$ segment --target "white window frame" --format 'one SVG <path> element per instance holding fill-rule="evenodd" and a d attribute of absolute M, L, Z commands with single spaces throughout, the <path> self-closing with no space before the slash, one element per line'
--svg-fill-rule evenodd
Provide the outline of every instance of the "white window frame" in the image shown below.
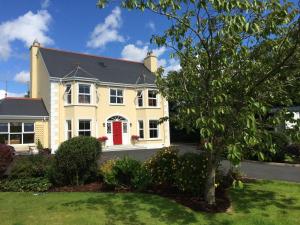
<path fill-rule="evenodd" d="M 112 105 L 124 105 L 124 95 L 125 97 L 124 92 L 125 92 L 124 89 L 120 88 L 109 88 L 109 103 Z M 115 97 L 116 99 L 116 103 L 112 103 L 111 101 L 111 97 Z M 121 98 L 122 97 L 122 103 L 117 103 L 117 98 Z M 115 90 L 116 91 L 116 95 L 111 95 L 111 90 Z M 118 90 L 122 91 L 122 96 L 119 96 L 118 95 Z"/>
<path fill-rule="evenodd" d="M 73 128 L 72 120 L 71 119 L 67 119 L 65 125 L 65 140 L 68 140 L 72 138 L 73 136 L 72 129 L 73 131 L 72 127 Z M 70 121 L 71 128 L 69 131 L 68 121 L 69 123 Z M 69 135 L 70 133 L 70 137 L 69 139 Z"/>
<path fill-rule="evenodd" d="M 136 97 L 136 107 L 140 108 L 144 107 L 144 91 L 142 90 L 137 90 Z M 139 102 L 140 98 L 142 100 L 142 104 L 140 107 Z M 140 96 L 139 93 L 139 92 L 141 92 Z"/>
<path fill-rule="evenodd" d="M 148 89 L 147 94 L 147 103 L 148 107 L 153 108 L 159 108 L 159 94 L 157 89 Z M 152 98 L 149 98 L 149 92 L 151 91 L 156 91 L 156 97 L 154 98 L 150 97 Z M 155 100 L 156 100 L 156 106 L 150 106 L 149 101 L 150 99 Z"/>
<path fill-rule="evenodd" d="M 138 130 L 137 128 L 137 133 L 139 137 L 139 139 L 143 140 L 144 139 L 145 139 L 145 125 L 144 120 L 138 120 L 137 122 L 137 126 Z M 140 136 L 140 131 L 144 132 L 143 133 L 143 138 L 141 137 Z M 140 122 L 142 122 L 143 126 L 143 128 L 140 127 Z"/>
<path fill-rule="evenodd" d="M 92 100 L 92 84 L 88 83 L 78 83 L 77 88 L 78 86 L 77 90 L 78 88 L 77 95 L 77 100 L 78 104 L 83 105 L 91 105 L 93 101 Z M 90 102 L 88 103 L 80 103 L 79 101 L 80 97 L 79 97 L 80 95 L 89 96 L 90 96 Z M 85 93 L 80 93 L 80 85 L 90 86 L 89 87 L 89 94 Z"/>
<path fill-rule="evenodd" d="M 36 143 L 35 142 L 35 123 L 30 121 L 26 122 L 14 121 L 16 122 L 0 122 L 6 124 L 7 124 L 8 127 L 7 132 L 0 132 L 0 134 L 7 134 L 8 136 L 8 140 L 7 138 L 8 143 L 6 144 L 11 144 L 11 137 L 9 137 L 13 134 L 21 134 L 21 143 L 17 144 L 12 144 L 15 145 L 32 144 Z M 12 123 L 21 123 L 21 132 L 11 132 L 10 129 L 10 124 Z M 24 143 L 24 134 L 32 134 L 34 135 L 33 142 L 31 143 Z M 33 124 L 33 131 L 25 131 L 24 127 L 25 126 L 23 125 L 27 123 Z"/>
<path fill-rule="evenodd" d="M 73 101 L 73 91 L 72 84 L 70 83 L 66 83 L 65 86 L 65 94 L 64 92 L 65 98 L 65 105 L 71 105 Z M 70 86 L 70 89 L 67 93 L 67 87 Z M 68 98 L 69 96 L 71 97 L 70 102 L 68 102 Z"/>
<path fill-rule="evenodd" d="M 149 136 L 149 139 L 153 140 L 154 139 L 159 139 L 160 137 L 160 124 L 158 122 L 160 121 L 156 119 L 150 119 L 148 122 L 148 130 L 149 134 L 148 132 Z M 157 121 L 157 128 L 150 128 L 150 121 Z M 150 130 L 157 130 L 157 137 L 151 137 L 150 134 Z"/>
<path fill-rule="evenodd" d="M 92 134 L 92 119 L 78 119 L 77 124 L 77 129 L 78 127 L 77 131 L 77 135 L 80 136 L 79 133 L 80 132 L 90 132 L 90 137 L 94 136 Z M 89 121 L 90 123 L 90 128 L 89 130 L 87 129 L 80 130 L 80 126 L 79 125 L 80 121 Z"/>

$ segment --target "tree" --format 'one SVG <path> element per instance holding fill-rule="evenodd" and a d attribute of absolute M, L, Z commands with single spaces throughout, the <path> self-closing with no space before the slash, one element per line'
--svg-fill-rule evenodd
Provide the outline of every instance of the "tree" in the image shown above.
<path fill-rule="evenodd" d="M 166 46 L 173 50 L 172 56 L 179 58 L 182 69 L 178 72 L 171 72 L 164 78 L 162 68 L 158 72 L 157 84 L 161 93 L 170 101 L 177 102 L 177 121 L 182 127 L 200 129 L 201 144 L 207 153 L 209 169 L 208 177 L 206 182 L 205 199 L 208 204 L 215 204 L 215 176 L 222 154 L 226 153 L 229 160 L 237 165 L 241 160 L 246 147 L 253 146 L 260 143 L 261 148 L 265 148 L 275 151 L 267 128 L 282 123 L 287 119 L 292 120 L 291 115 L 284 110 L 279 110 L 271 117 L 266 116 L 274 104 L 288 106 L 293 102 L 288 94 L 286 85 L 292 85 L 295 90 L 299 92 L 299 86 L 297 87 L 290 81 L 300 77 L 294 72 L 299 66 L 299 55 L 300 29 L 298 8 L 290 2 L 277 0 L 238 0 L 234 1 L 214 0 L 122 0 L 122 6 L 127 9 L 148 10 L 165 18 L 172 25 L 161 35 L 156 35 L 152 37 L 151 41 L 159 46 Z M 107 0 L 99 0 L 98 7 L 104 7 L 109 1 Z M 263 159 L 262 151 L 258 147 L 257 154 Z"/>

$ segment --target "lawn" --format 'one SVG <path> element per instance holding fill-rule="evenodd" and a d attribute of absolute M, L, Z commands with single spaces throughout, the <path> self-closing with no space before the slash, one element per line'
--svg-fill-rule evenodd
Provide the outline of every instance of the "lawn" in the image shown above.
<path fill-rule="evenodd" d="M 276 225 L 274 224 L 295 225 L 300 224 L 300 184 L 270 181 L 261 181 L 254 183 L 246 184 L 243 190 L 231 190 L 230 194 L 233 201 L 233 207 L 231 212 L 225 213 L 211 214 L 195 212 L 176 203 L 167 199 L 152 195 L 145 194 L 123 193 L 118 194 L 108 193 L 48 193 L 36 195 L 32 193 L 0 193 L 0 225 L 12 224 L 16 225 L 35 224 L 43 225 L 50 224 L 110 224 L 173 224 L 212 224 L 229 225 L 233 224 L 240 225 Z"/>

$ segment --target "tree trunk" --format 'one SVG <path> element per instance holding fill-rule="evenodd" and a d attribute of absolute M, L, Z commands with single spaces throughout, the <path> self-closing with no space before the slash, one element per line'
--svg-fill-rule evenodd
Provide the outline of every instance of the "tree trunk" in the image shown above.
<path fill-rule="evenodd" d="M 208 171 L 207 178 L 205 186 L 205 193 L 204 197 L 207 204 L 212 205 L 216 204 L 215 203 L 215 182 L 216 170 L 216 166 L 214 162 L 212 152 L 209 152 L 208 155 Z"/>

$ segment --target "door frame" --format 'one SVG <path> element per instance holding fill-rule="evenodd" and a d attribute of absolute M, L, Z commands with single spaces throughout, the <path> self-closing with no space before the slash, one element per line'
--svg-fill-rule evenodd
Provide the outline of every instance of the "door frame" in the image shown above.
<path fill-rule="evenodd" d="M 106 141 L 106 146 L 114 146 L 113 139 L 113 123 L 114 121 L 118 121 L 122 122 L 122 145 L 127 145 L 131 143 L 130 139 L 131 137 L 131 127 L 130 125 L 131 123 L 127 117 L 119 113 L 115 113 L 105 118 L 105 124 L 102 125 L 105 126 L 105 133 L 108 138 L 107 143 Z M 123 122 L 126 122 L 127 124 L 127 133 L 124 133 L 123 130 Z M 125 120 L 109 120 L 113 117 L 116 117 L 114 116 L 118 117 L 118 116 L 123 118 Z M 108 123 L 112 124 L 111 125 L 111 133 L 108 133 L 107 127 L 108 129 Z"/>

